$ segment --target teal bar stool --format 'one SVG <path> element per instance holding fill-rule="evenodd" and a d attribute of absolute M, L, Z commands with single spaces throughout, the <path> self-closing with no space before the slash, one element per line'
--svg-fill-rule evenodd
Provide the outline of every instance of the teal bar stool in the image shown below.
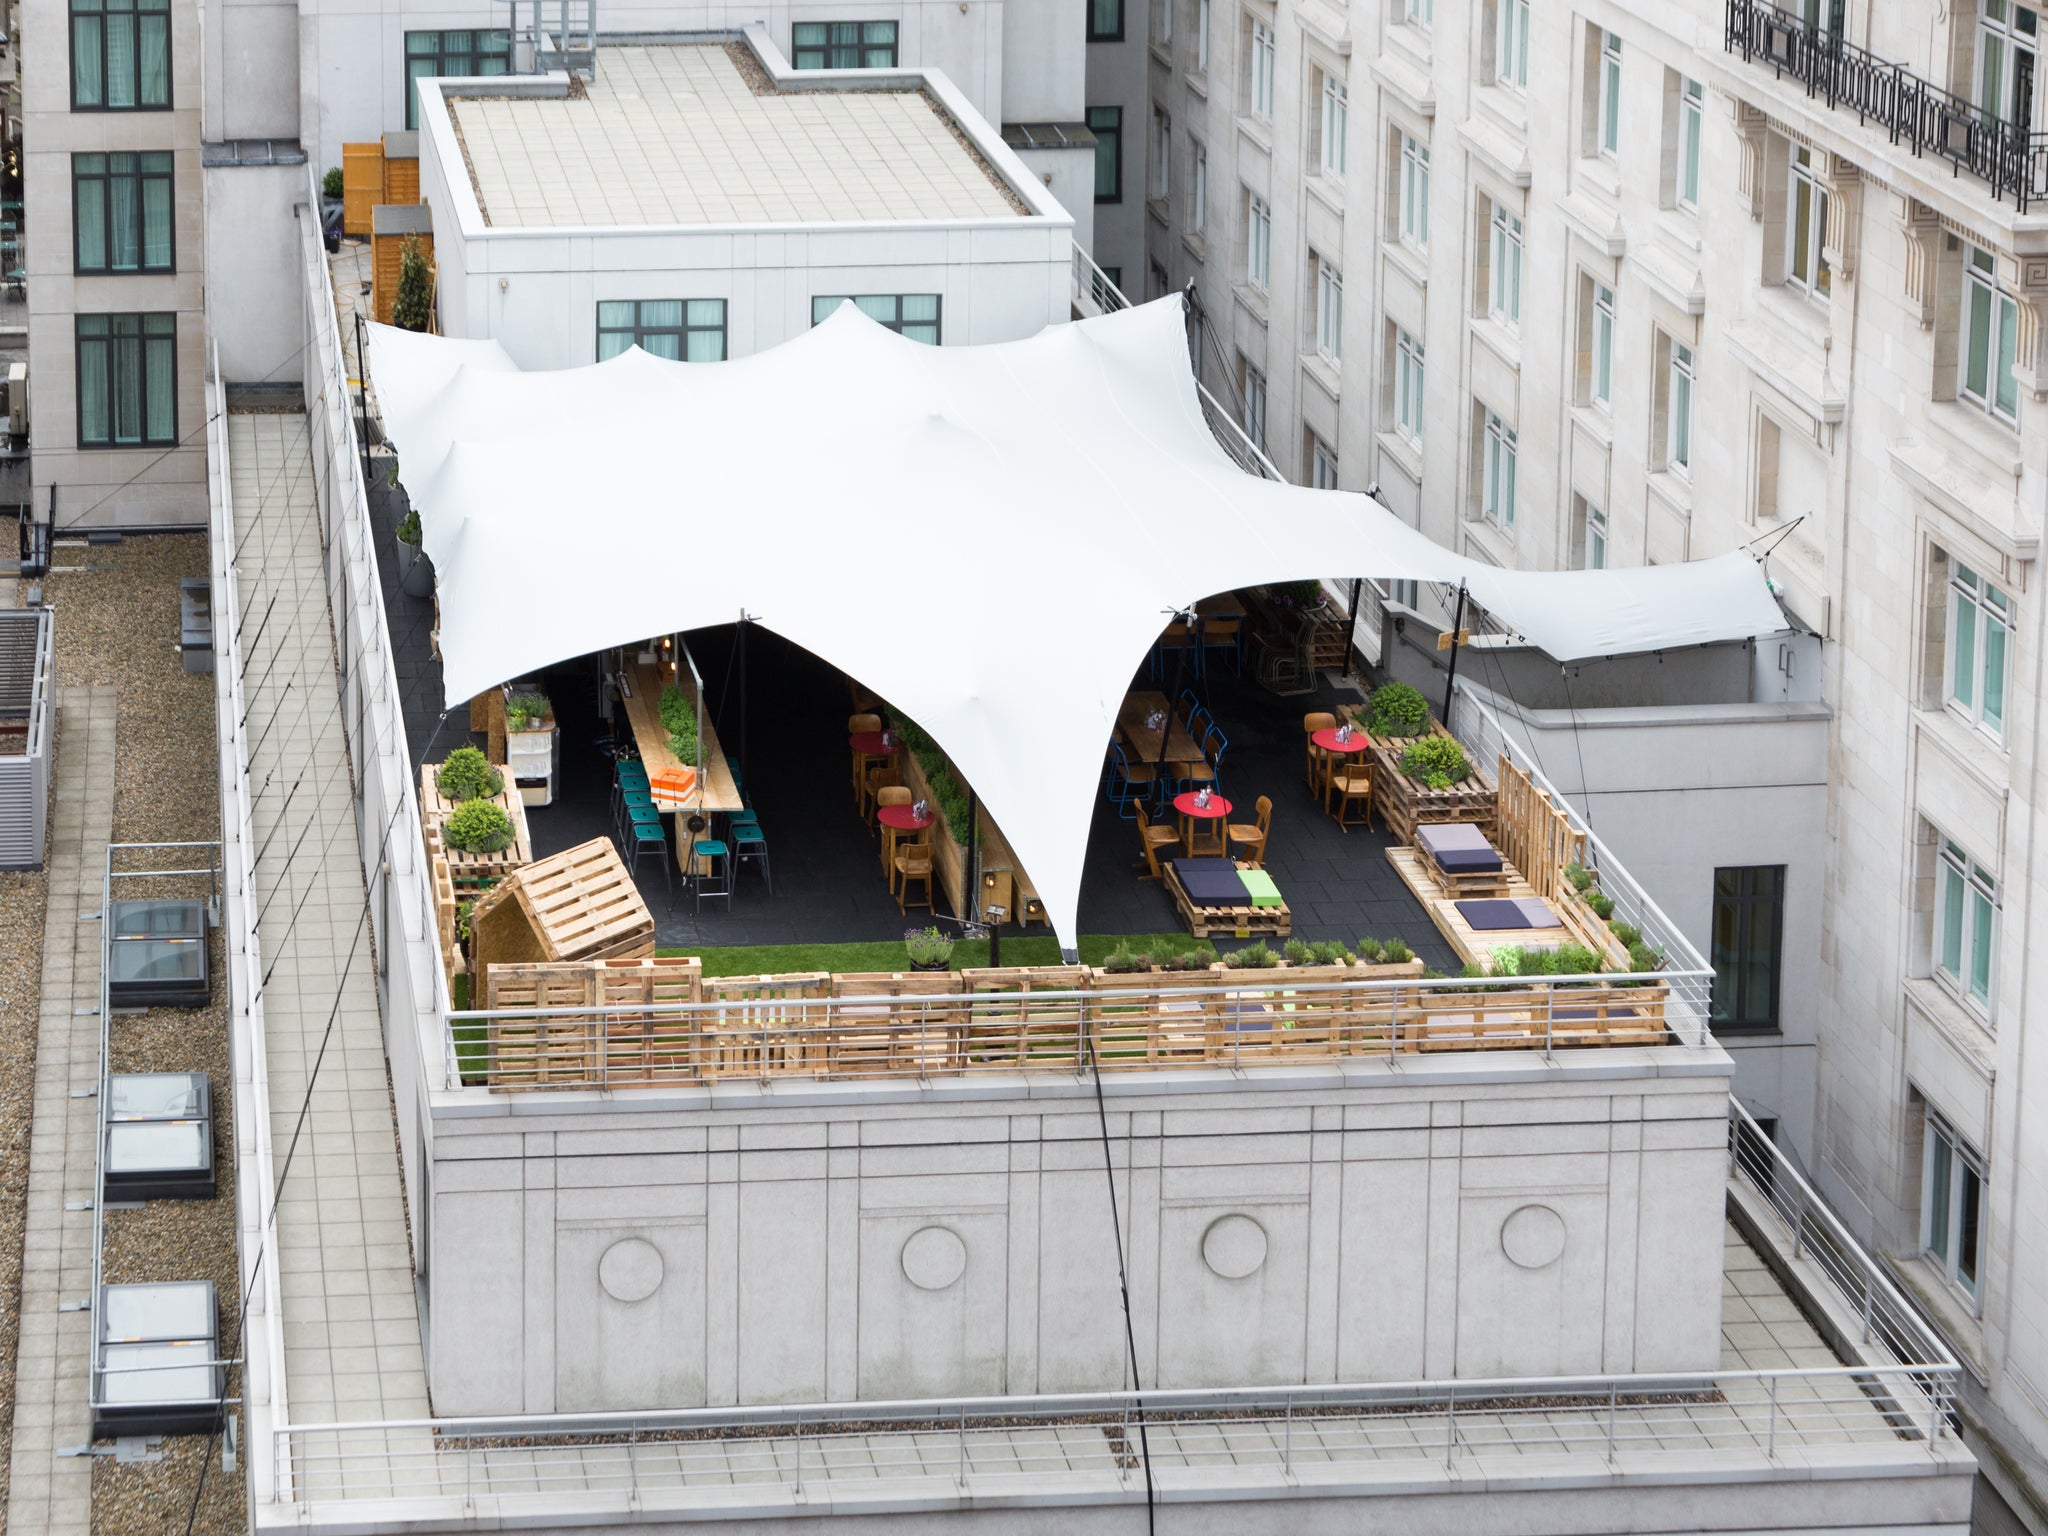
<path fill-rule="evenodd" d="M 630 841 L 631 855 L 630 866 L 637 876 L 638 865 L 644 857 L 653 856 L 664 871 L 665 885 L 672 893 L 673 879 L 671 862 L 668 856 L 667 839 L 658 819 L 653 824 L 636 823 L 631 826 Z"/>
<path fill-rule="evenodd" d="M 758 864 L 767 894 L 772 895 L 772 877 L 770 871 L 767 839 L 757 821 L 750 820 L 742 823 L 735 823 L 730 830 L 733 852 L 733 878 L 736 884 L 738 867 L 751 860 Z"/>
<path fill-rule="evenodd" d="M 636 813 L 649 812 L 658 825 L 659 813 L 655 806 L 650 791 L 643 789 L 622 789 L 618 817 L 618 823 L 621 829 L 643 819 Z"/>
<path fill-rule="evenodd" d="M 731 858 L 727 844 L 722 839 L 700 838 L 692 846 L 700 867 L 691 875 L 695 891 L 695 910 L 700 913 L 702 901 L 707 897 L 724 900 L 730 913 L 733 901 Z"/>

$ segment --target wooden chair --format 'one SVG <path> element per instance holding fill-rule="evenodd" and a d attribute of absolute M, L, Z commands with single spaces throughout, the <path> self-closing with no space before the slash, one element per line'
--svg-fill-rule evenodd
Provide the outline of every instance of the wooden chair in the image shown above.
<path fill-rule="evenodd" d="M 1155 880 L 1163 880 L 1163 872 L 1158 861 L 1159 850 L 1177 847 L 1180 841 L 1179 835 L 1171 826 L 1154 826 L 1140 803 L 1136 808 L 1136 823 L 1140 835 L 1144 866 L 1149 872 L 1140 878 Z"/>
<path fill-rule="evenodd" d="M 1313 738 L 1316 731 L 1336 728 L 1339 722 L 1334 714 L 1326 712 L 1309 712 L 1303 716 L 1303 727 L 1305 754 L 1305 781 L 1310 791 L 1327 802 L 1327 783 L 1330 770 L 1330 754 L 1315 744 Z"/>
<path fill-rule="evenodd" d="M 861 811 L 865 816 L 867 807 L 864 789 L 868 767 L 876 760 L 873 755 L 854 751 L 852 755 L 852 788 Z M 883 727 L 879 715 L 871 713 L 855 713 L 848 718 L 848 735 L 880 731 Z"/>
<path fill-rule="evenodd" d="M 1332 766 L 1330 792 L 1336 799 L 1335 815 L 1341 828 L 1347 831 L 1355 824 L 1370 828 L 1374 767 L 1372 763 L 1354 761 Z M 1362 807 L 1362 815 L 1356 823 L 1349 819 L 1349 813 L 1354 802 Z"/>
<path fill-rule="evenodd" d="M 893 894 L 896 888 L 894 862 L 900 836 L 895 829 L 877 820 L 875 824 L 881 839 L 880 861 L 888 878 L 890 890 Z M 881 809 L 889 806 L 913 804 L 913 794 L 907 787 L 899 785 L 886 785 L 877 790 L 871 814 L 878 816 Z"/>
<path fill-rule="evenodd" d="M 894 868 L 900 912 L 907 913 L 909 903 L 908 888 L 912 880 L 921 881 L 924 887 L 923 898 L 917 904 L 929 912 L 934 910 L 932 898 L 933 870 L 933 849 L 928 841 L 899 843 L 894 858 Z"/>
<path fill-rule="evenodd" d="M 1242 845 L 1251 867 L 1262 868 L 1267 847 L 1272 815 L 1272 804 L 1269 796 L 1260 795 L 1255 804 L 1256 824 L 1227 824 L 1228 843 Z"/>

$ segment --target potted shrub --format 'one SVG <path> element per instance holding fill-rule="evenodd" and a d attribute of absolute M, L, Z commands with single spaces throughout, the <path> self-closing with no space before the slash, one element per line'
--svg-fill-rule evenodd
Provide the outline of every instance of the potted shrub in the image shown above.
<path fill-rule="evenodd" d="M 428 331 L 432 317 L 434 293 L 426 256 L 417 236 L 407 234 L 401 247 L 400 268 L 393 304 L 392 322 L 397 328 L 417 332 Z"/>
<path fill-rule="evenodd" d="M 443 841 L 451 848 L 473 854 L 488 854 L 501 851 L 513 842 L 514 832 L 510 819 L 499 806 L 487 799 L 472 799 L 459 805 L 442 826 Z"/>
<path fill-rule="evenodd" d="M 905 931 L 904 941 L 912 971 L 937 972 L 949 969 L 955 940 L 935 926 Z"/>
<path fill-rule="evenodd" d="M 423 550 L 421 524 L 417 512 L 408 508 L 395 527 L 395 539 L 400 553 L 400 588 L 407 596 L 418 598 L 431 597 L 434 591 L 435 577 L 431 560 Z"/>
<path fill-rule="evenodd" d="M 338 250 L 343 229 L 344 213 L 344 176 L 340 167 L 331 167 L 323 174 L 321 192 L 321 217 L 324 245 L 330 253 Z"/>
<path fill-rule="evenodd" d="M 551 702 L 541 693 L 527 691 L 515 691 L 508 698 L 506 708 L 508 733 L 544 732 L 550 729 L 547 723 L 551 717 Z"/>
<path fill-rule="evenodd" d="M 504 785 L 502 773 L 488 761 L 483 752 L 473 745 L 454 749 L 435 773 L 435 785 L 447 802 L 458 806 L 473 800 L 490 800 L 502 792 Z"/>
<path fill-rule="evenodd" d="M 1371 694 L 1365 707 L 1364 722 L 1367 731 L 1376 738 L 1403 739 L 1424 736 L 1429 730 L 1430 712 L 1426 701 L 1419 691 L 1404 683 L 1394 682 L 1382 686 Z"/>
<path fill-rule="evenodd" d="M 1472 775 L 1471 765 L 1461 745 L 1451 737 L 1427 736 L 1414 740 L 1402 754 L 1397 765 L 1401 773 L 1432 790 L 1449 790 Z"/>

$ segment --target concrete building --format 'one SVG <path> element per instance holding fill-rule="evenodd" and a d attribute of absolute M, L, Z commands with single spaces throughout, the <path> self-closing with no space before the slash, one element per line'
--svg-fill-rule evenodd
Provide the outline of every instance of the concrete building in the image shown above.
<path fill-rule="evenodd" d="M 1778 1028 L 1819 1045 L 1812 1114 L 1784 1107 L 1779 1133 L 1973 1362 L 1964 1418 L 1995 1447 L 1986 1471 L 2039 1531 L 2048 1429 L 2047 1217 L 2027 1197 L 2047 1156 L 2022 1024 L 2037 995 L 2042 605 L 2031 600 L 2047 463 L 2048 158 L 2026 130 L 2040 120 L 2039 11 L 2017 3 L 1771 6 L 1738 0 L 1583 5 L 1280 2 L 1227 9 L 1181 0 L 1171 60 L 1154 60 L 1154 170 L 1168 216 L 1147 223 L 1147 263 L 1197 290 L 1207 322 L 1209 378 L 1291 479 L 1368 487 L 1434 537 L 1499 564 L 1552 568 L 1680 560 L 1756 543 L 1791 612 L 1821 640 L 1816 697 L 1829 710 L 1824 843 L 1754 825 L 1737 852 L 1703 850 L 1695 867 L 1644 874 L 1704 945 L 1738 929 L 1758 897 L 1736 870 L 1786 869 L 1782 910 L 1814 904 L 1816 984 L 1783 990 Z M 1793 848 L 1819 859 L 1803 880 Z"/>

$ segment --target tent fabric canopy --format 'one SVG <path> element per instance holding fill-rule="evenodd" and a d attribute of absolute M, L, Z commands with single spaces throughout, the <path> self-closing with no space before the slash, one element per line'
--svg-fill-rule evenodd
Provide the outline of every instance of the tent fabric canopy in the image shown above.
<path fill-rule="evenodd" d="M 1169 298 L 998 345 L 937 348 L 896 335 L 847 304 L 814 329 L 768 351 L 720 364 L 673 363 L 634 349 L 595 366 L 526 373 L 493 341 L 461 341 L 370 326 L 372 376 L 439 584 L 444 683 L 449 704 L 567 658 L 747 616 L 855 676 L 928 730 L 973 786 L 1028 871 L 1064 946 L 1073 947 L 1083 861 L 1103 754 L 1128 683 L 1170 616 L 1216 591 L 1336 574 L 1467 584 L 1478 603 L 1560 661 L 1752 637 L 1786 628 L 1758 561 L 1744 551 L 1675 566 L 1560 573 L 1504 571 L 1448 552 L 1360 493 L 1306 489 L 1246 475 L 1211 436 L 1190 370 L 1180 299 Z"/>

